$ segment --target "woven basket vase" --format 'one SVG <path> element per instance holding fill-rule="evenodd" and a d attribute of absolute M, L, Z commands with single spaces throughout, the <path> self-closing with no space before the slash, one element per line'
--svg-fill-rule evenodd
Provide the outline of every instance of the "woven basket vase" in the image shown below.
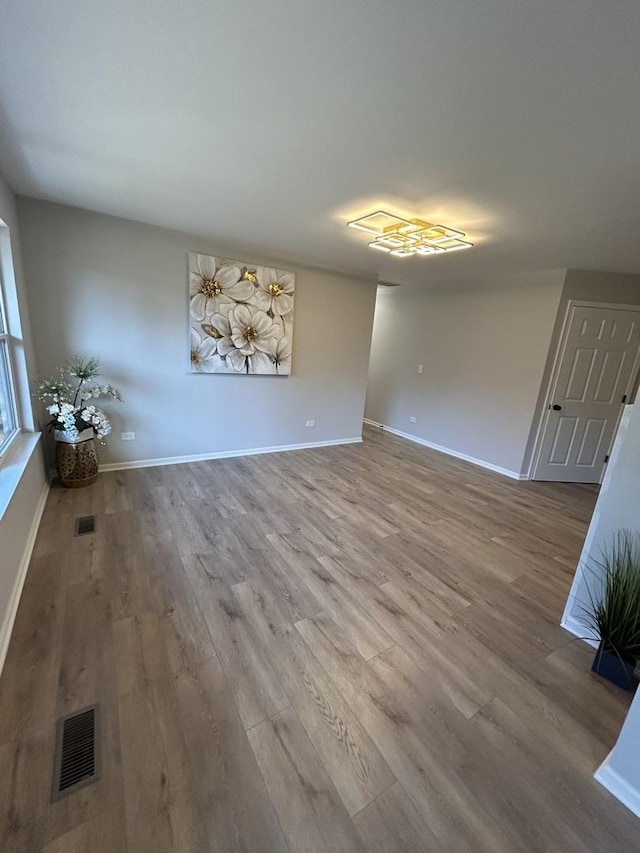
<path fill-rule="evenodd" d="M 66 488 L 79 488 L 91 485 L 96 482 L 98 474 L 98 457 L 95 439 L 91 428 L 80 433 L 74 440 L 70 440 L 68 436 L 60 431 L 56 432 L 56 450 L 55 454 L 56 470 L 62 484 Z"/>

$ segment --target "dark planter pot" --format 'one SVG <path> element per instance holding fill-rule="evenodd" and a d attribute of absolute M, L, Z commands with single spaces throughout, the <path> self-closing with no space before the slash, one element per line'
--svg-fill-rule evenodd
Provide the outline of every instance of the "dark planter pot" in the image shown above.
<path fill-rule="evenodd" d="M 634 676 L 635 664 L 623 660 L 614 652 L 606 651 L 600 646 L 596 654 L 592 667 L 592 671 L 620 687 L 629 691 L 635 691 L 637 682 Z"/>

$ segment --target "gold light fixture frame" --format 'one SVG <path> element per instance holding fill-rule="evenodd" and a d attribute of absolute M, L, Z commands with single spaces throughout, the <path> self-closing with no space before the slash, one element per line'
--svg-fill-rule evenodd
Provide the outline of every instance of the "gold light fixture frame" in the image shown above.
<path fill-rule="evenodd" d="M 351 227 L 373 235 L 375 239 L 369 243 L 370 247 L 398 257 L 409 257 L 415 255 L 430 255 L 470 248 L 474 245 L 465 239 L 465 233 L 442 225 L 430 223 L 417 218 L 407 219 L 395 215 L 383 210 L 378 210 L 347 223 Z"/>

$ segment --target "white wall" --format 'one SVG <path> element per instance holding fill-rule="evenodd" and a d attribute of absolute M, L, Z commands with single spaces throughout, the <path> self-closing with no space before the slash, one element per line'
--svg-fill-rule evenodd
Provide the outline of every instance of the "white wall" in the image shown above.
<path fill-rule="evenodd" d="M 637 484 L 640 473 L 640 404 L 625 406 L 625 408 L 581 555 L 562 621 L 563 626 L 579 636 L 587 635 L 582 619 L 583 609 L 589 599 L 587 584 L 589 580 L 592 590 L 597 580 L 593 572 L 592 557 L 599 557 L 601 546 L 611 543 L 612 535 L 621 528 L 640 530 L 640 507 Z M 569 299 L 622 304 L 640 304 L 640 276 L 615 274 L 594 271 L 568 270 L 554 337 L 559 339 L 559 331 Z M 558 347 L 555 339 L 549 361 Z"/>
<path fill-rule="evenodd" d="M 615 746 L 605 761 L 595 774 L 596 779 L 636 814 L 640 818 L 640 690 L 638 690 L 634 699 Z"/>
<path fill-rule="evenodd" d="M 568 307 L 570 300 L 631 305 L 640 305 L 640 276 L 589 270 L 570 269 L 566 271 L 565 279 L 549 348 L 549 352 L 544 372 L 525 455 L 525 471 L 529 468 L 536 449 L 536 443 L 539 439 L 538 427 L 544 415 L 550 381 Z"/>
<path fill-rule="evenodd" d="M 640 303 L 640 275 L 624 274 L 590 270 L 571 269 L 567 270 L 562 296 L 562 301 L 565 306 L 570 299 L 580 299 L 589 301 L 636 305 Z"/>
<path fill-rule="evenodd" d="M 592 558 L 599 558 L 601 546 L 610 545 L 615 531 L 625 528 L 640 532 L 640 503 L 638 499 L 638 484 L 640 480 L 640 402 L 626 407 L 596 505 L 563 619 L 563 626 L 579 636 L 589 635 L 584 626 L 582 607 L 589 601 L 588 587 L 597 596 L 597 581 Z M 640 816 L 640 690 L 635 698 L 616 745 L 596 775 L 597 779 L 636 813 Z"/>
<path fill-rule="evenodd" d="M 11 497 L 0 515 L 0 673 L 4 663 L 33 545 L 48 492 L 48 483 L 45 473 L 40 437 L 31 436 L 22 448 L 12 445 L 10 458 L 3 461 L 3 466 L 0 470 L 0 492 L 5 481 L 10 481 L 12 489 Z"/>
<path fill-rule="evenodd" d="M 10 449 L 0 463 L 0 671 L 4 660 L 32 545 L 47 489 L 44 466 L 37 437 L 25 434 L 14 441 Z M 0 218 L 8 226 L 13 262 L 7 262 L 8 255 L 3 255 L 2 274 L 7 290 L 14 287 L 21 316 L 19 325 L 13 312 L 15 305 L 10 304 L 12 341 L 16 356 L 16 367 L 21 391 L 19 403 L 22 422 L 28 429 L 33 423 L 28 387 L 30 378 L 34 377 L 27 298 L 22 266 L 17 216 L 14 195 L 4 179 L 0 174 Z"/>
<path fill-rule="evenodd" d="M 426 293 L 402 287 L 378 289 L 366 406 L 366 418 L 516 474 L 520 473 L 563 285 L 564 271 L 559 270 L 514 277 L 508 281 L 476 283 L 474 290 Z M 424 374 L 417 374 L 417 364 L 424 364 Z M 417 417 L 417 424 L 409 423 L 409 416 Z"/>
<path fill-rule="evenodd" d="M 117 463 L 360 437 L 375 294 L 374 284 L 361 279 L 300 268 L 275 259 L 257 257 L 237 247 L 221 247 L 204 238 L 31 199 L 18 200 L 32 313 L 37 364 L 42 374 L 75 352 L 101 355 L 105 376 L 122 390 L 126 403 L 109 405 L 115 429 L 101 453 L 102 463 Z M 292 377 L 187 375 L 188 325 L 186 271 L 188 250 L 294 269 L 297 275 Z M 136 442 L 121 442 L 120 431 L 136 431 Z M 315 419 L 316 429 L 305 429 L 306 419 Z"/>
<path fill-rule="evenodd" d="M 615 531 L 626 528 L 640 532 L 640 502 L 638 498 L 638 484 L 640 480 L 640 402 L 625 408 L 594 511 L 563 617 L 562 625 L 578 636 L 584 637 L 590 635 L 584 626 L 583 609 L 589 602 L 589 590 L 596 595 L 598 575 L 594 570 L 593 559 L 599 559 L 602 546 L 610 546 Z"/>

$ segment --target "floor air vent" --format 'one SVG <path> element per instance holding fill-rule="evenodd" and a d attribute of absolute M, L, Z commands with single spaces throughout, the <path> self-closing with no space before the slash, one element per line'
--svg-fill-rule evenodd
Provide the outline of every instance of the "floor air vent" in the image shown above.
<path fill-rule="evenodd" d="M 75 526 L 75 536 L 85 535 L 95 532 L 96 525 L 95 516 L 90 516 L 80 517 L 76 519 Z"/>
<path fill-rule="evenodd" d="M 99 739 L 96 735 L 100 731 L 99 705 L 93 705 L 74 714 L 60 718 L 57 724 L 53 787 L 51 800 L 55 801 L 100 778 L 100 766 Z"/>

